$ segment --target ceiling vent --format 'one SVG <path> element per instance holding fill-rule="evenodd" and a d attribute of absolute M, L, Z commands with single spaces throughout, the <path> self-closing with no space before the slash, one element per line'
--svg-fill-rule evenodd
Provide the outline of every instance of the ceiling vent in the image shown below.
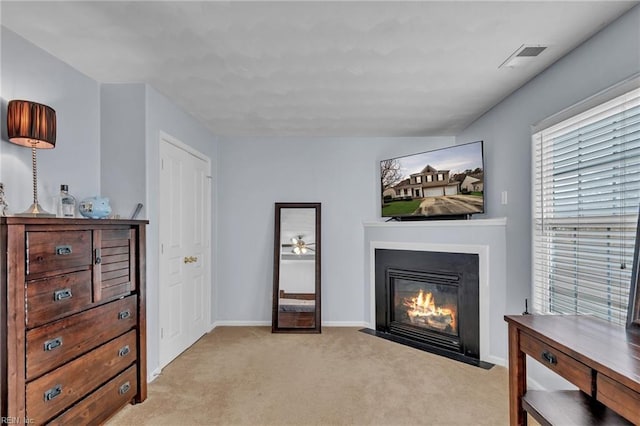
<path fill-rule="evenodd" d="M 536 57 L 542 53 L 548 46 L 534 45 L 522 45 L 501 64 L 498 68 L 513 68 L 525 65 L 530 62 Z"/>

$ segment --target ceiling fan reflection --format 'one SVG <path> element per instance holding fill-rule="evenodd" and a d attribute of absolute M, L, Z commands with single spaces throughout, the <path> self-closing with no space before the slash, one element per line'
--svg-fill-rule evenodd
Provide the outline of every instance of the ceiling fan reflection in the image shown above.
<path fill-rule="evenodd" d="M 311 246 L 316 244 L 314 243 L 308 243 L 303 240 L 303 235 L 299 235 L 291 238 L 291 244 L 282 244 L 283 247 L 292 247 L 291 252 L 297 255 L 302 255 L 306 254 L 310 251 L 315 251 Z"/>

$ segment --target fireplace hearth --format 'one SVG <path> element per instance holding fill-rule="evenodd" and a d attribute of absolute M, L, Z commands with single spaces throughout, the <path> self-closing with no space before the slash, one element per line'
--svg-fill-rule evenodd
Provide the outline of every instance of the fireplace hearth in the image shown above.
<path fill-rule="evenodd" d="M 403 250 L 375 249 L 375 290 L 376 330 L 362 330 L 384 338 L 485 368 L 491 368 L 492 364 L 480 361 L 479 304 L 479 260 L 477 254 Z"/>

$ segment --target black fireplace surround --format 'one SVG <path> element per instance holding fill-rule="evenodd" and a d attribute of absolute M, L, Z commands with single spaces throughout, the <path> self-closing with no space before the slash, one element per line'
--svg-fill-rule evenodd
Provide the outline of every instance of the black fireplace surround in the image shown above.
<path fill-rule="evenodd" d="M 476 254 L 405 250 L 375 249 L 375 292 L 376 330 L 372 334 L 461 361 L 486 368 L 491 368 L 491 364 L 480 361 L 479 332 L 479 256 Z"/>

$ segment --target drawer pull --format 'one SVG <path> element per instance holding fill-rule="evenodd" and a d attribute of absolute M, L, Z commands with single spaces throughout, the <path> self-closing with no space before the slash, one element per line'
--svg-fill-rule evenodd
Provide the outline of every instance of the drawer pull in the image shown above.
<path fill-rule="evenodd" d="M 62 393 L 62 385 L 58 384 L 52 388 L 44 392 L 44 401 L 51 401 Z"/>
<path fill-rule="evenodd" d="M 543 351 L 541 355 L 542 359 L 543 359 L 549 363 L 549 364 L 553 365 L 557 364 L 557 358 L 551 353 L 547 351 Z"/>
<path fill-rule="evenodd" d="M 58 290 L 54 292 L 54 301 L 59 301 L 68 299 L 72 298 L 72 292 L 70 288 L 65 288 L 67 289 Z"/>
<path fill-rule="evenodd" d="M 56 250 L 56 255 L 60 255 L 64 256 L 72 254 L 72 246 L 70 245 L 64 245 L 60 246 L 56 246 L 55 252 Z"/>
<path fill-rule="evenodd" d="M 120 349 L 118 353 L 119 358 L 120 357 L 123 357 L 130 353 L 130 349 L 128 345 L 126 345 Z"/>
<path fill-rule="evenodd" d="M 44 344 L 44 351 L 51 351 L 61 346 L 62 346 L 62 337 L 56 337 L 56 338 L 49 340 L 45 341 Z"/>
<path fill-rule="evenodd" d="M 127 310 L 119 312 L 118 316 L 118 320 L 123 320 L 128 318 L 132 315 L 131 314 L 129 310 Z"/>
<path fill-rule="evenodd" d="M 129 380 L 119 387 L 119 394 L 122 395 L 126 393 L 130 390 L 131 386 Z"/>

